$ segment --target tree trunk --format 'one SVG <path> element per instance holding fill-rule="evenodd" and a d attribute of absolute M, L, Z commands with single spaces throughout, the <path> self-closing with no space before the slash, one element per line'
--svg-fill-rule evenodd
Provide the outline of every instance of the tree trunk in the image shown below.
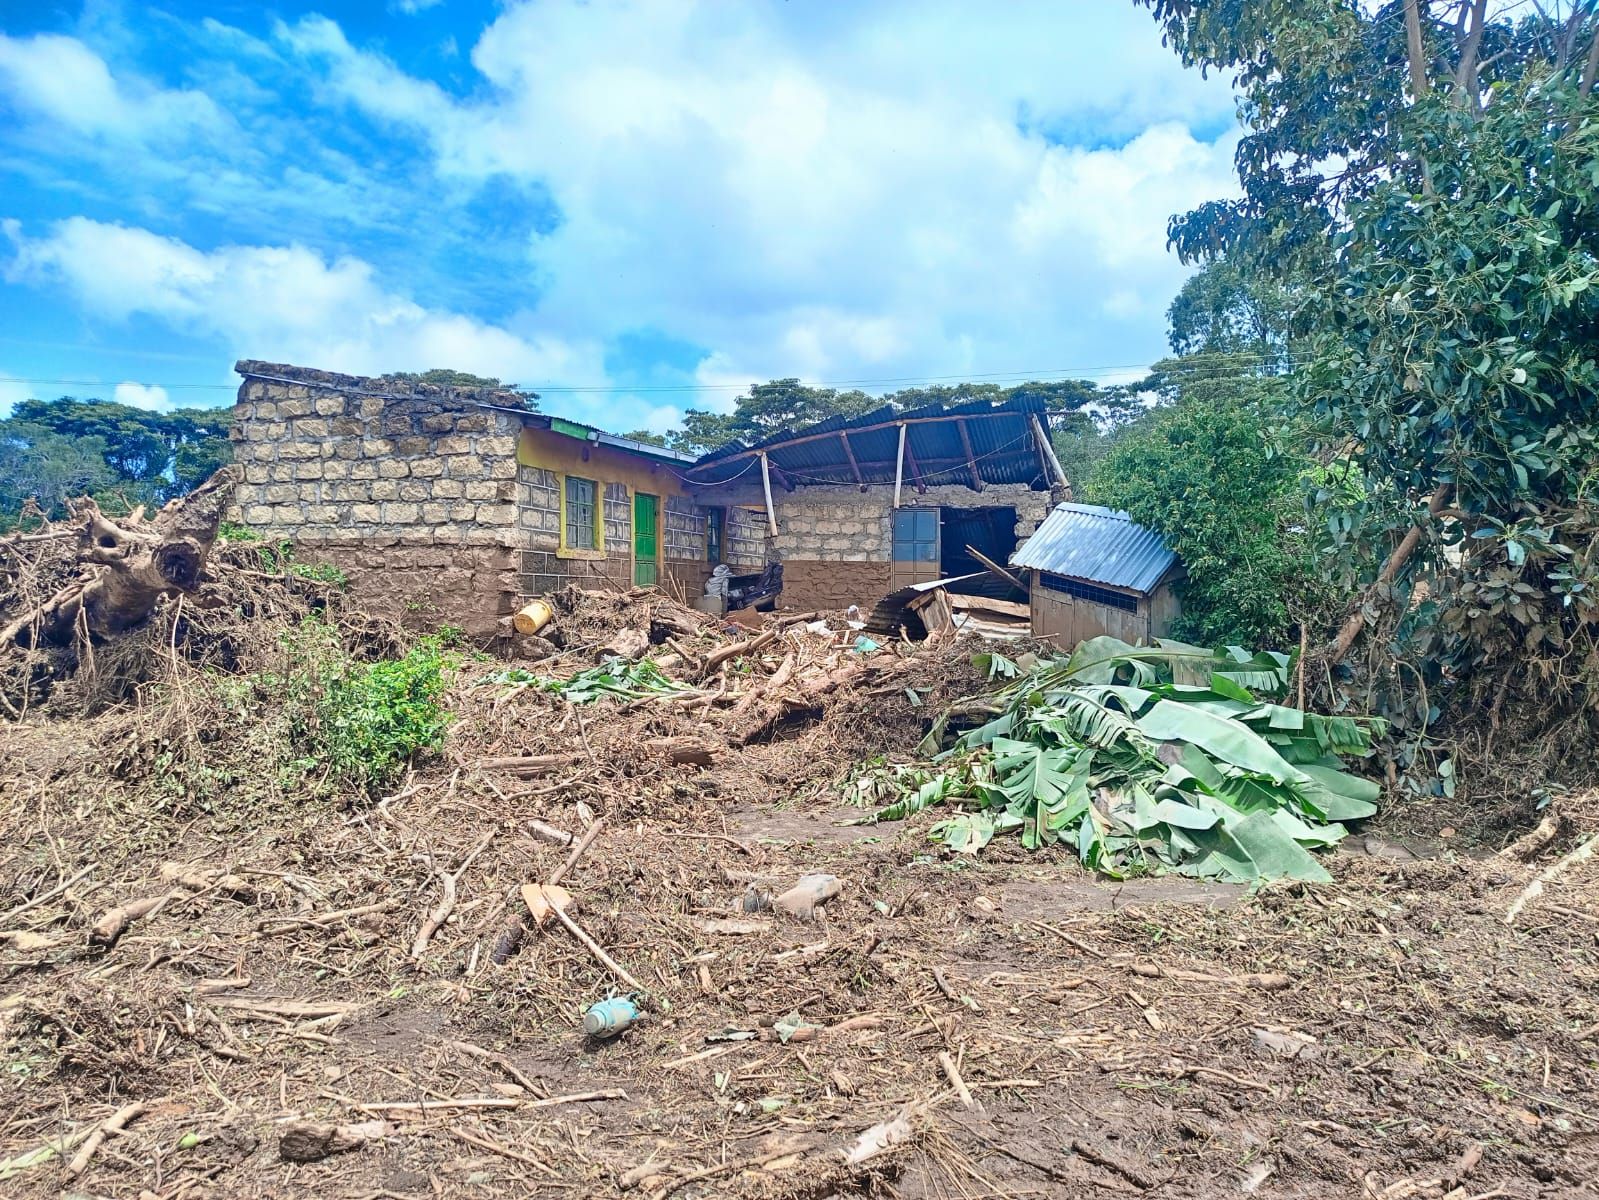
<path fill-rule="evenodd" d="M 73 511 L 82 520 L 78 554 L 83 570 L 78 579 L 35 608 L 20 615 L 0 632 L 0 647 L 66 643 L 80 627 L 92 636 L 111 636 L 144 623 L 161 597 L 195 591 L 199 584 L 235 481 L 235 469 L 223 468 L 189 495 L 169 503 L 146 525 L 138 513 L 120 523 L 107 519 L 92 499 L 83 499 Z"/>

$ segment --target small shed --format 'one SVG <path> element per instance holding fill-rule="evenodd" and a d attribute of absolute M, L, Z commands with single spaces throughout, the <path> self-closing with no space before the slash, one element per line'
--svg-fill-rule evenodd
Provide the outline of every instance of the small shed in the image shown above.
<path fill-rule="evenodd" d="M 1068 651 L 1085 639 L 1107 634 L 1131 643 L 1147 643 L 1167 635 L 1181 608 L 1172 586 L 1183 577 L 1179 559 L 1158 534 L 1134 522 L 1127 513 L 1092 505 L 1064 503 L 1055 507 L 1036 531 L 1015 551 L 1010 563 L 1029 572 L 1032 632 Z"/>

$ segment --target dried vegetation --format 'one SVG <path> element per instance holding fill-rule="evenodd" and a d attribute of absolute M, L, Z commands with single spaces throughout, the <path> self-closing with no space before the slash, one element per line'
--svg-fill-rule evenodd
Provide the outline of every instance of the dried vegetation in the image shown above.
<path fill-rule="evenodd" d="M 6 693 L 28 713 L 0 727 L 0 1177 L 5 1195 L 264 1196 L 1019 1197 L 1110 1193 L 1179 1196 L 1543 1197 L 1580 1195 L 1599 1174 L 1599 885 L 1584 861 L 1599 802 L 1568 796 L 1521 842 L 1457 855 L 1356 835 L 1366 850 L 1331 856 L 1332 885 L 1272 884 L 1251 894 L 1172 878 L 1098 884 L 1066 853 L 997 842 L 975 863 L 928 843 L 933 814 L 867 828 L 841 825 L 838 784 L 866 758 L 909 755 L 943 707 L 982 688 L 965 641 L 856 651 L 853 630 L 821 635 L 780 614 L 747 629 L 690 612 L 656 592 L 557 596 L 546 658 L 517 669 L 437 643 L 426 649 L 342 607 L 337 587 L 273 568 L 256 547 L 221 542 L 198 593 L 158 606 L 148 625 L 75 652 Z M 382 784 L 333 771 L 324 751 L 339 716 L 326 697 L 369 684 L 371 663 L 436 661 L 448 731 Z M 547 687 L 590 670 L 620 637 L 654 660 L 670 688 L 611 670 L 621 689 Z M 612 1040 L 584 1037 L 583 1009 L 612 993 L 638 993 L 643 1018 Z M 770 897 L 819 872 L 842 885 L 804 921 L 767 906 Z M 428 711 L 405 679 L 379 681 Z M 314 688 L 287 686 L 313 663 Z M 47 574 L 33 542 L 25 571 Z"/>

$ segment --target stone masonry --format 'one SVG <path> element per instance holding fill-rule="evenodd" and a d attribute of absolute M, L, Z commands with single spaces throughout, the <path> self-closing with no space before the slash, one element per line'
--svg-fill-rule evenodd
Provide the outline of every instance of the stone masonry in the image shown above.
<path fill-rule="evenodd" d="M 445 388 L 380 378 L 365 378 L 247 360 L 235 367 L 244 377 L 235 410 L 235 454 L 244 474 L 228 517 L 266 538 L 291 538 L 304 559 L 331 562 L 349 575 L 354 589 L 371 608 L 434 623 L 442 620 L 462 624 L 475 637 L 491 636 L 519 599 L 516 560 L 518 415 L 486 407 L 519 408 L 523 399 L 513 392 Z"/>

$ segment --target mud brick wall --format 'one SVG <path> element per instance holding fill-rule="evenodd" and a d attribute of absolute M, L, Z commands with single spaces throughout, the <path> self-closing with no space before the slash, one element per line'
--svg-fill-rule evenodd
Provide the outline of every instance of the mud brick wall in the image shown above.
<path fill-rule="evenodd" d="M 725 510 L 723 558 L 735 573 L 757 572 L 764 567 L 767 561 L 766 543 L 768 535 L 764 506 L 760 511 L 731 505 Z"/>
<path fill-rule="evenodd" d="M 784 588 L 780 603 L 786 610 L 843 609 L 854 603 L 868 612 L 875 602 L 890 591 L 890 564 L 886 561 L 836 561 L 809 559 L 784 559 Z"/>
<path fill-rule="evenodd" d="M 521 422 L 517 414 L 488 410 L 484 404 L 515 408 L 523 402 L 515 393 L 445 388 L 380 378 L 364 378 L 248 360 L 235 368 L 245 377 L 235 406 L 234 451 L 243 472 L 228 517 L 267 538 L 292 539 L 303 559 L 333 562 L 350 576 L 355 595 L 375 611 L 464 626 L 474 636 L 494 635 L 499 618 L 513 611 L 519 593 L 513 552 L 519 542 L 516 451 Z"/>

